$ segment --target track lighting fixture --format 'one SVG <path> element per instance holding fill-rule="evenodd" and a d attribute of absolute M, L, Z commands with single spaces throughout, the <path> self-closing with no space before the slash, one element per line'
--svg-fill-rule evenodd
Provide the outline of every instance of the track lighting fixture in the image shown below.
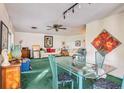
<path fill-rule="evenodd" d="M 68 12 L 69 11 L 71 10 L 73 14 L 74 12 L 74 7 L 80 3 L 76 3 L 74 4 L 66 10 L 63 12 L 63 17 L 65 20 L 66 16 L 66 15 Z"/>
<path fill-rule="evenodd" d="M 63 12 L 63 18 L 66 19 L 66 15 L 69 15 L 70 11 L 73 13 L 75 12 L 75 9 L 74 9 L 78 4 L 78 8 L 81 8 L 81 5 L 78 3 L 76 3 L 74 4 L 66 10 Z M 91 5 L 93 3 L 88 3 L 86 4 Z"/>

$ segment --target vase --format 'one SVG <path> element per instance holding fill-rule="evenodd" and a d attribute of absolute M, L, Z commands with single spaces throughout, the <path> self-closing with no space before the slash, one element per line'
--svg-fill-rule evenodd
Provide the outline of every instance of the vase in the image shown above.
<path fill-rule="evenodd" d="M 12 48 L 12 57 L 18 59 L 20 59 L 22 54 L 21 51 L 20 45 L 16 45 L 15 45 L 13 50 Z"/>
<path fill-rule="evenodd" d="M 1 54 L 3 59 L 3 61 L 1 65 L 2 66 L 9 66 L 10 64 L 8 60 L 8 50 L 7 49 L 3 49 Z"/>

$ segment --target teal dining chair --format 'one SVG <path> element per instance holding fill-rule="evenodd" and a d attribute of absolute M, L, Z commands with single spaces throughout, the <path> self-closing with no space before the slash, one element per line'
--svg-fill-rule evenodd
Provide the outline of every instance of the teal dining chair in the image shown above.
<path fill-rule="evenodd" d="M 100 74 L 101 76 L 97 78 L 96 79 L 96 80 L 94 84 L 93 83 L 93 88 L 96 89 L 116 89 L 120 88 L 120 86 L 112 81 L 106 79 L 106 75 L 107 77 L 106 73 L 105 75 L 102 75 L 104 73 L 104 72 L 103 68 L 102 70 L 105 58 L 105 54 L 99 53 L 101 52 L 96 51 L 95 54 L 95 63 L 97 68 L 95 69 L 97 70 L 96 75 L 99 76 Z"/>
<path fill-rule="evenodd" d="M 49 60 L 52 73 L 52 86 L 54 89 L 58 89 L 60 84 L 65 85 L 63 84 L 70 83 L 71 83 L 71 86 L 72 90 L 74 85 L 73 84 L 73 79 L 72 79 L 70 74 L 69 76 L 69 74 L 64 72 L 58 73 L 57 68 L 57 64 L 55 60 L 55 56 L 51 55 L 49 55 L 48 58 Z"/>
<path fill-rule="evenodd" d="M 105 57 L 105 55 L 97 51 L 95 53 L 95 63 L 98 68 L 102 68 L 103 66 L 104 61 Z"/>
<path fill-rule="evenodd" d="M 107 75 L 103 73 L 105 72 L 103 69 L 104 62 L 105 58 L 105 54 L 101 53 L 98 51 L 96 51 L 95 54 L 95 58 L 96 70 L 96 74 L 98 77 L 98 79 L 101 78 L 106 78 Z M 101 77 L 98 76 L 100 76 L 101 74 Z M 104 75 L 103 76 L 103 74 L 104 74 Z"/>

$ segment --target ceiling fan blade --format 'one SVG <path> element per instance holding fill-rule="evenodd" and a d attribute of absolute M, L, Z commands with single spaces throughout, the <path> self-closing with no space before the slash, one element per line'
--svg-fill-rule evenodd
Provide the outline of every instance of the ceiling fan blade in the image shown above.
<path fill-rule="evenodd" d="M 46 26 L 49 27 L 53 27 L 51 26 Z"/>
<path fill-rule="evenodd" d="M 62 27 L 64 25 L 58 25 L 58 27 Z"/>
<path fill-rule="evenodd" d="M 54 29 L 57 31 L 58 33 L 58 29 Z"/>
<path fill-rule="evenodd" d="M 58 28 L 61 29 L 68 29 L 66 28 Z"/>

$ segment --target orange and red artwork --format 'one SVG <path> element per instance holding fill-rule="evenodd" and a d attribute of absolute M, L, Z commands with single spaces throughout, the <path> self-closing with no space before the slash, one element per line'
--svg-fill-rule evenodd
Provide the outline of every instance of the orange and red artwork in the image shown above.
<path fill-rule="evenodd" d="M 122 43 L 108 32 L 105 30 L 104 30 L 92 41 L 92 45 L 101 53 L 106 54 L 110 52 Z"/>

